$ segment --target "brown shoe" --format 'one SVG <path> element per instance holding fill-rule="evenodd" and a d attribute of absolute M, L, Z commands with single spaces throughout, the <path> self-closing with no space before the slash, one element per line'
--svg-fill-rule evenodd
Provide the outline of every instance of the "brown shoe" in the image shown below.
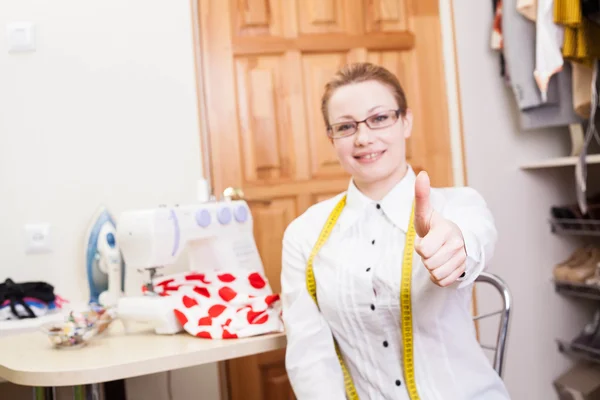
<path fill-rule="evenodd" d="M 586 285 L 595 286 L 600 286 L 600 263 L 598 263 L 595 271 L 593 276 L 585 280 Z"/>
<path fill-rule="evenodd" d="M 571 255 L 567 260 L 563 261 L 555 266 L 553 271 L 553 275 L 555 280 L 564 281 L 568 279 L 569 271 L 573 268 L 577 266 L 584 265 L 590 258 L 592 254 L 592 246 L 584 246 L 586 247 L 577 248 Z"/>
<path fill-rule="evenodd" d="M 591 250 L 591 254 L 590 258 L 583 263 L 578 266 L 572 267 L 568 272 L 566 279 L 571 282 L 584 283 L 589 278 L 593 277 L 597 269 L 597 265 L 600 261 L 600 249 L 596 248 Z"/>

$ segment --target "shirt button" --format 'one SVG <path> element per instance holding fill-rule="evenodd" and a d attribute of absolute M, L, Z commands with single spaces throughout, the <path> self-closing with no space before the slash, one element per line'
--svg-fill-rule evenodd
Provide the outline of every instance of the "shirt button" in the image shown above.
<path fill-rule="evenodd" d="M 369 272 L 371 268 L 370 267 L 366 269 L 366 272 Z"/>
<path fill-rule="evenodd" d="M 375 240 L 372 240 L 371 244 L 374 245 L 375 244 Z"/>
<path fill-rule="evenodd" d="M 396 386 L 400 386 L 401 385 L 401 381 L 400 380 L 396 380 L 395 382 Z"/>
<path fill-rule="evenodd" d="M 375 310 L 375 305 L 373 304 L 371 304 L 370 308 L 372 309 L 370 310 Z"/>
<path fill-rule="evenodd" d="M 383 344 L 384 347 L 388 347 L 388 342 L 386 341 L 384 341 Z"/>
<path fill-rule="evenodd" d="M 380 204 L 377 204 L 376 207 L 378 209 L 382 208 L 381 207 Z"/>

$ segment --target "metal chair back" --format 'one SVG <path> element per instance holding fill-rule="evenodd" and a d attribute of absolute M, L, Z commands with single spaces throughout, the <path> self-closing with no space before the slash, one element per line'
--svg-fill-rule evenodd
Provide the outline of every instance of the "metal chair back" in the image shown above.
<path fill-rule="evenodd" d="M 493 367 L 501 378 L 503 375 L 503 370 L 508 334 L 511 306 L 512 308 L 512 298 L 507 285 L 502 279 L 495 275 L 487 272 L 482 272 L 476 280 L 476 283 L 482 283 L 489 284 L 495 288 L 499 293 L 503 302 L 503 306 L 500 310 L 475 316 L 473 319 L 475 321 L 497 315 L 500 315 L 500 322 L 495 346 L 481 344 L 483 348 L 494 351 Z"/>

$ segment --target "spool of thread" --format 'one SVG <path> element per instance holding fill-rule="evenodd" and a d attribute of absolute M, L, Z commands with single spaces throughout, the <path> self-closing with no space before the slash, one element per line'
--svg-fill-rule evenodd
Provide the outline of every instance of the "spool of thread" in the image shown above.
<path fill-rule="evenodd" d="M 207 179 L 199 179 L 197 182 L 197 198 L 199 202 L 204 203 L 209 201 L 210 197 L 210 192 L 209 183 Z"/>

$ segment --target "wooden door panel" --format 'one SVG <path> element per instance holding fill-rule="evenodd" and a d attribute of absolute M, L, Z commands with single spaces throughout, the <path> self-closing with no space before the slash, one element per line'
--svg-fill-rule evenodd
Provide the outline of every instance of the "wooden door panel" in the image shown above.
<path fill-rule="evenodd" d="M 282 75 L 285 71 L 285 58 L 281 56 L 267 56 L 259 57 L 252 56 L 235 58 L 239 130 L 243 153 L 242 152 L 245 184 L 254 184 L 260 181 L 266 181 L 288 179 L 292 179 L 292 160 L 289 156 L 294 154 L 293 144 L 287 130 L 291 123 L 290 116 L 292 112 L 285 100 L 284 79 Z"/>
<path fill-rule="evenodd" d="M 230 6 L 232 18 L 233 36 L 283 36 L 285 23 L 282 12 L 283 8 L 280 1 L 266 0 L 230 0 Z"/>
<path fill-rule="evenodd" d="M 266 399 L 281 400 L 294 399 L 293 392 L 285 370 L 285 350 L 277 350 L 256 356 L 242 357 L 227 363 L 227 375 L 229 379 L 229 398 L 242 400 L 253 399 Z"/>
<path fill-rule="evenodd" d="M 369 61 L 382 65 L 397 74 L 406 91 L 409 103 L 414 112 L 413 136 L 407 142 L 407 157 L 416 172 L 426 168 L 436 186 L 452 185 L 451 159 L 437 0 L 198 0 L 203 73 L 201 86 L 207 110 L 206 121 L 209 148 L 203 155 L 210 158 L 212 184 L 217 195 L 227 186 L 242 187 L 254 218 L 254 234 L 267 277 L 274 292 L 280 292 L 281 240 L 288 224 L 312 205 L 346 191 L 349 177 L 341 168 L 326 134 L 320 104 L 324 85 L 338 69 L 348 62 Z M 285 371 L 285 349 L 255 356 L 236 359 L 226 363 L 230 400 L 294 399 Z"/>
<path fill-rule="evenodd" d="M 348 32 L 351 26 L 348 16 L 348 8 L 346 4 L 348 0 L 301 0 L 296 2 L 297 6 L 298 24 L 298 31 L 300 35 Z"/>
<path fill-rule="evenodd" d="M 263 393 L 262 398 L 268 400 L 295 400 L 295 397 L 285 369 L 285 363 L 282 354 L 274 354 L 270 355 L 270 360 L 264 360 L 261 364 L 261 370 Z"/>
<path fill-rule="evenodd" d="M 310 162 L 313 178 L 322 178 L 341 175 L 345 174 L 337 159 L 332 146 L 326 134 L 326 129 L 321 110 L 321 98 L 325 84 L 338 69 L 348 62 L 348 53 L 331 53 L 329 54 L 307 54 L 302 57 L 304 79 L 305 97 L 307 106 L 306 110 L 308 131 L 310 139 Z"/>
<path fill-rule="evenodd" d="M 366 0 L 365 12 L 366 26 L 366 32 L 393 32 L 404 31 L 409 28 L 409 17 L 410 17 L 407 0 Z"/>
<path fill-rule="evenodd" d="M 450 140 L 450 131 L 448 107 L 446 103 L 446 94 L 443 52 L 441 36 L 441 24 L 439 18 L 439 6 L 437 1 L 431 0 L 412 0 L 411 5 L 413 31 L 419 42 L 414 48 L 415 66 L 414 77 L 417 83 L 418 101 L 419 124 L 422 124 L 421 137 L 419 144 L 419 152 L 422 158 L 422 167 L 426 168 L 431 177 L 431 186 L 442 186 L 451 185 L 453 181 L 452 156 Z"/>
<path fill-rule="evenodd" d="M 264 267 L 266 274 L 272 289 L 276 293 L 280 293 L 281 249 L 281 245 L 284 232 L 286 228 L 298 214 L 297 210 L 298 206 L 295 198 L 279 198 L 266 202 L 254 202 L 249 199 L 249 205 L 253 216 L 254 224 L 254 234 L 257 245 Z"/>

